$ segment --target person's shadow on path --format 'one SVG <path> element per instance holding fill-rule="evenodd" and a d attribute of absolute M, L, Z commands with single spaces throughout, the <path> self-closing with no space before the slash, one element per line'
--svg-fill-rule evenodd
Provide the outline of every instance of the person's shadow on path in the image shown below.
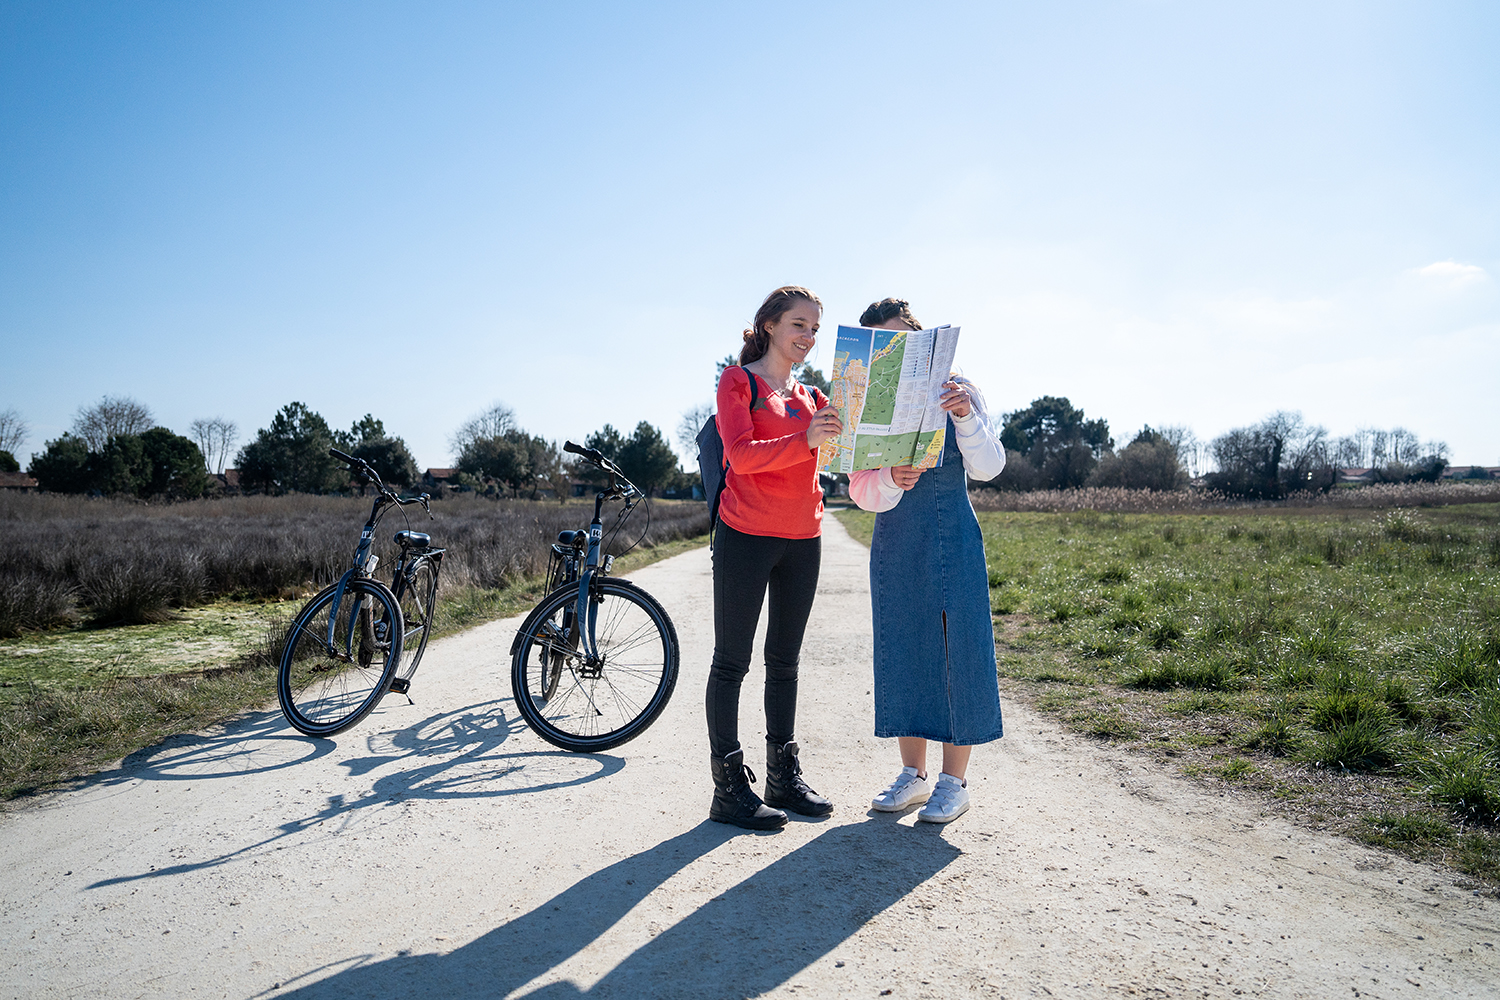
<path fill-rule="evenodd" d="M 791 979 L 857 932 L 863 925 L 937 873 L 961 853 L 934 830 L 899 826 L 887 816 L 834 828 L 716 896 L 635 951 L 586 991 L 567 981 L 544 984 L 522 995 L 533 1000 L 591 997 L 745 997 L 759 995 Z M 448 954 L 404 955 L 369 963 L 352 956 L 339 972 L 303 986 L 291 981 L 261 995 L 300 999 L 438 996 L 450 1000 L 504 997 L 551 972 L 592 944 L 668 879 L 739 832 L 707 821 L 691 830 L 589 876 L 534 909 Z M 836 987 L 837 970 L 830 964 L 826 974 Z M 308 978 L 326 972 L 326 967 L 306 972 Z"/>

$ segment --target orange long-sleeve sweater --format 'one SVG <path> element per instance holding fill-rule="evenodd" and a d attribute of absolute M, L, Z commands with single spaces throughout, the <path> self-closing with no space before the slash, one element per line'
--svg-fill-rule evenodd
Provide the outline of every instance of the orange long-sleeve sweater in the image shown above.
<path fill-rule="evenodd" d="M 824 501 L 817 473 L 817 450 L 808 447 L 806 433 L 813 414 L 828 402 L 819 390 L 798 384 L 792 398 L 782 398 L 762 378 L 754 411 L 749 410 L 751 373 L 734 365 L 724 370 L 717 389 L 717 423 L 729 469 L 720 506 L 720 518 L 742 533 L 790 538 L 808 538 L 820 536 Z"/>

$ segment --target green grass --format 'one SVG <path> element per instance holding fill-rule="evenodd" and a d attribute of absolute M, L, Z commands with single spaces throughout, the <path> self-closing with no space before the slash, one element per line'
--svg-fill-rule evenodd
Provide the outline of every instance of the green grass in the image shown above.
<path fill-rule="evenodd" d="M 218 602 L 205 607 L 179 610 L 168 622 L 105 629 L 73 628 L 27 634 L 17 638 L 0 639 L 0 706 L 14 703 L 35 691 L 58 692 L 108 687 L 128 679 L 169 675 L 184 676 L 220 668 L 254 646 L 274 622 L 288 620 L 302 604 L 301 600 L 272 602 Z"/>
<path fill-rule="evenodd" d="M 221 602 L 210 607 L 184 610 L 170 622 L 111 629 L 73 628 L 0 640 L 0 801 L 15 799 L 95 771 L 112 761 L 178 733 L 202 730 L 252 708 L 275 703 L 275 661 L 284 627 L 305 602 L 299 599 L 261 604 Z M 542 578 L 532 576 L 502 588 L 440 587 L 434 637 L 526 611 L 541 598 Z M 614 574 L 619 575 L 707 543 L 704 536 L 636 550 L 614 561 Z"/>
<path fill-rule="evenodd" d="M 1445 861 L 1493 882 L 1500 801 L 1500 504 L 1391 511 L 1281 510 L 1165 514 L 981 512 L 1002 675 L 1078 731 L 1172 758 L 1195 774 L 1268 792 L 1322 782 L 1317 791 L 1288 797 L 1290 803 L 1316 802 L 1319 815 L 1352 815 L 1343 832 L 1369 838 L 1358 816 L 1396 815 L 1421 801 L 1451 837 L 1381 840 L 1415 856 Z M 874 515 L 852 511 L 839 515 L 853 534 L 868 543 Z M 1073 693 L 1066 703 L 1047 696 L 1062 689 Z"/>

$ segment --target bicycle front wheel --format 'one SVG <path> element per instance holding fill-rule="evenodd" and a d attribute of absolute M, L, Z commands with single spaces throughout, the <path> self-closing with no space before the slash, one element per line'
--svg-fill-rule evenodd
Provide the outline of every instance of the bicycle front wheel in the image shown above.
<path fill-rule="evenodd" d="M 372 711 L 388 689 L 401 654 L 403 627 L 400 607 L 388 588 L 374 580 L 354 579 L 347 582 L 341 596 L 336 583 L 318 594 L 304 607 L 290 627 L 278 669 L 278 696 L 283 712 L 293 727 L 310 736 L 327 737 L 353 726 Z"/>
<path fill-rule="evenodd" d="M 403 643 L 403 658 L 397 670 L 397 676 L 408 681 L 416 671 L 428 640 L 436 600 L 437 578 L 436 566 L 429 559 L 421 558 L 406 572 L 399 599 L 404 624 Z"/>
<path fill-rule="evenodd" d="M 547 596 L 524 622 L 513 646 L 512 687 L 518 709 L 530 727 L 545 740 L 568 751 L 596 752 L 620 745 L 640 735 L 663 711 L 673 691 L 678 673 L 679 649 L 673 623 L 658 601 L 626 580 L 605 579 L 595 581 L 590 598 L 597 656 L 592 662 L 586 654 L 587 642 L 581 642 L 574 613 L 578 592 L 576 585 L 562 588 Z"/>

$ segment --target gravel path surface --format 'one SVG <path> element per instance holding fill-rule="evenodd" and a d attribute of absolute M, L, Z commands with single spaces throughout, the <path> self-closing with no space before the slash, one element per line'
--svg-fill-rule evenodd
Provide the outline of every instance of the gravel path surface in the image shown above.
<path fill-rule="evenodd" d="M 647 735 L 610 753 L 584 757 L 554 750 L 524 728 L 509 696 L 507 648 L 519 620 L 500 621 L 433 644 L 417 678 L 414 706 L 392 695 L 370 719 L 334 740 L 308 741 L 287 728 L 273 706 L 216 731 L 180 737 L 138 753 L 74 791 L 47 795 L 0 818 L 0 997 L 440 997 L 1034 997 L 1495 997 L 1500 994 L 1498 904 L 1456 888 L 1444 873 L 1287 824 L 1256 807 L 1061 731 L 1015 702 L 1005 702 L 1007 738 L 976 752 L 970 775 L 974 808 L 947 828 L 868 811 L 868 800 L 898 769 L 893 743 L 872 738 L 866 552 L 828 518 L 822 584 L 804 654 L 800 735 L 807 778 L 837 803 L 833 818 L 763 835 L 706 822 L 710 788 L 701 696 L 712 646 L 708 552 L 695 551 L 634 574 L 674 615 L 684 663 L 673 704 Z M 748 684 L 741 729 L 760 773 L 759 671 Z"/>

